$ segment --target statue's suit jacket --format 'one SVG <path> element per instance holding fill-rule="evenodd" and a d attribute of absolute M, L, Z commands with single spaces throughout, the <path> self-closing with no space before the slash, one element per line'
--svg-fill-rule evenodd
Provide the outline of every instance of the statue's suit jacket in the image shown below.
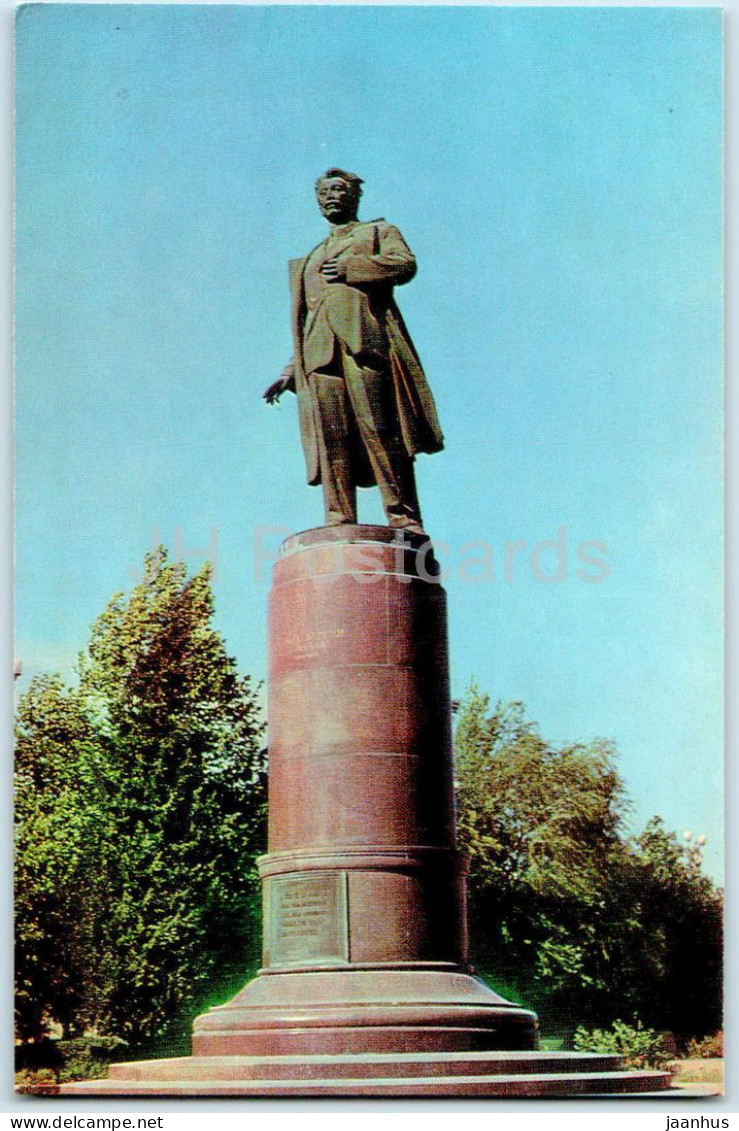
<path fill-rule="evenodd" d="M 330 255 L 341 260 L 346 270 L 346 281 L 330 283 L 325 290 L 325 323 L 331 332 L 311 341 L 309 360 L 304 357 L 304 328 L 307 309 L 304 284 L 304 271 L 309 256 L 289 262 L 293 333 L 295 350 L 293 360 L 285 371 L 298 398 L 300 427 L 309 484 L 321 482 L 317 429 L 307 376 L 332 360 L 337 339 L 354 355 L 366 353 L 378 354 L 386 359 L 395 397 L 400 438 L 409 456 L 422 452 L 432 453 L 443 449 L 443 438 L 439 425 L 434 401 L 418 357 L 393 297 L 393 285 L 407 282 L 416 272 L 415 260 L 398 229 L 381 219 L 373 221 L 357 222 L 345 235 L 332 241 Z M 375 482 L 368 468 L 359 463 L 357 475 L 358 486 L 370 486 Z"/>

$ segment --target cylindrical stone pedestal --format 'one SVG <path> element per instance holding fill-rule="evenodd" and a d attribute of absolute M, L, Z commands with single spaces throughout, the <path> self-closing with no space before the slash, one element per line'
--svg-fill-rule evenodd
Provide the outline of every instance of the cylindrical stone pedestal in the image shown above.
<path fill-rule="evenodd" d="M 230 1004 L 212 1010 L 195 1022 L 193 1055 L 238 1055 L 393 1052 L 535 1048 L 536 1016 L 502 999 L 467 971 L 464 873 L 455 843 L 445 598 L 430 544 L 423 538 L 374 526 L 342 526 L 308 531 L 288 539 L 274 568 L 269 627 L 269 845 L 259 865 L 264 884 L 264 965 L 259 974 Z"/>

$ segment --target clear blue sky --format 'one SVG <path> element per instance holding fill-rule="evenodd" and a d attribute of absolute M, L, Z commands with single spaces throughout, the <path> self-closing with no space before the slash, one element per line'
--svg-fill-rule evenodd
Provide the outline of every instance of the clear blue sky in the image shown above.
<path fill-rule="evenodd" d="M 243 670 L 265 676 L 267 577 L 255 578 L 254 542 L 321 523 L 321 492 L 305 486 L 293 398 L 270 410 L 260 396 L 290 355 L 286 260 L 309 250 L 325 233 L 313 199 L 313 180 L 328 165 L 342 165 L 365 177 L 362 217 L 384 216 L 399 225 L 419 260 L 419 274 L 397 296 L 435 392 L 447 451 L 418 461 L 426 529 L 447 546 L 453 693 L 460 697 L 472 678 L 494 698 L 521 698 L 554 742 L 612 737 L 634 805 L 634 828 L 659 812 L 671 827 L 708 835 L 708 869 L 721 876 L 722 761 L 721 704 L 721 16 L 717 9 L 51 6 L 29 5 L 19 14 L 17 74 L 17 653 L 28 677 L 38 670 L 70 671 L 92 623 L 113 592 L 129 587 L 152 539 L 205 548 L 215 527 L 217 621 Z M 531 547 L 565 529 L 567 576 L 547 583 L 531 575 Z M 602 542 L 609 575 L 597 584 L 578 578 L 577 546 Z M 471 539 L 488 545 L 494 575 L 466 581 L 459 568 Z M 361 518 L 382 520 L 376 492 L 362 492 Z M 505 544 L 525 541 L 508 576 L 504 573 Z M 552 549 L 540 556 L 543 571 L 558 565 Z"/>

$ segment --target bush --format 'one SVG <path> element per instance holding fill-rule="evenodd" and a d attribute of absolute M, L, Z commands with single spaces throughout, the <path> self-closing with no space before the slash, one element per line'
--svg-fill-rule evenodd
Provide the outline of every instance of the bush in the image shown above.
<path fill-rule="evenodd" d="M 48 1094 L 57 1091 L 57 1073 L 52 1068 L 29 1069 L 23 1068 L 15 1074 L 15 1090 L 20 1094 L 34 1094 L 40 1091 Z"/>
<path fill-rule="evenodd" d="M 694 1039 L 689 1042 L 686 1049 L 686 1056 L 691 1059 L 723 1058 L 724 1052 L 723 1031 L 721 1031 L 711 1036 L 707 1036 L 698 1041 Z"/>
<path fill-rule="evenodd" d="M 126 1041 L 116 1037 L 89 1036 L 80 1038 L 56 1040 L 47 1039 L 16 1046 L 17 1090 L 32 1090 L 34 1084 L 46 1085 L 84 1079 L 95 1079 L 107 1076 L 109 1064 L 113 1061 L 125 1058 L 129 1047 Z"/>
<path fill-rule="evenodd" d="M 107 1036 L 98 1036 L 61 1040 L 57 1043 L 62 1062 L 59 1079 L 62 1083 L 75 1080 L 101 1078 L 107 1076 L 109 1063 L 126 1057 L 129 1047 L 127 1042 L 117 1037 Z"/>
<path fill-rule="evenodd" d="M 637 1021 L 635 1027 L 617 1019 L 609 1030 L 580 1028 L 576 1030 L 573 1040 L 573 1049 L 580 1051 L 610 1053 L 623 1056 L 627 1067 L 633 1069 L 654 1069 L 665 1070 L 673 1057 L 663 1036 L 654 1030 L 646 1029 Z"/>

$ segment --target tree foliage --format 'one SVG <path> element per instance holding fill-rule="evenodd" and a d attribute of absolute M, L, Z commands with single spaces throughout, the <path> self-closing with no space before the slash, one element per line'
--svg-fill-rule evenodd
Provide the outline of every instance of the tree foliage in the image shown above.
<path fill-rule="evenodd" d="M 264 837 L 265 781 L 256 693 L 248 678 L 240 677 L 212 623 L 213 603 L 208 566 L 191 579 L 161 551 L 147 558 L 144 579 L 127 595 L 117 595 L 98 619 L 80 663 L 79 686 L 67 688 L 58 677 L 37 677 L 19 704 L 17 732 L 16 856 L 18 1017 L 21 1036 L 38 1036 L 48 1018 L 59 1022 L 66 1032 L 109 1031 L 137 1043 L 185 1023 L 215 985 L 243 976 L 256 951 L 255 903 L 258 894 L 253 862 Z"/>
<path fill-rule="evenodd" d="M 681 1039 L 714 1031 L 720 1024 L 721 895 L 657 818 L 651 821 L 638 839 L 628 839 L 624 829 L 628 803 L 612 744 L 604 741 L 556 747 L 544 741 L 519 702 L 490 708 L 490 699 L 473 687 L 462 705 L 456 730 L 456 764 L 460 843 L 469 856 L 470 936 L 474 958 L 498 986 L 537 1008 L 546 1024 L 609 1023 L 624 1017 L 675 1032 Z"/>
<path fill-rule="evenodd" d="M 641 834 L 629 842 L 613 888 L 613 899 L 623 924 L 614 958 L 613 990 L 636 1011 L 640 1002 L 647 1002 L 640 1014 L 647 1023 L 668 1028 L 683 1039 L 709 1036 L 722 1027 L 723 898 L 710 879 L 701 873 L 699 862 L 672 831 L 668 831 L 659 817 L 652 817 Z"/>

